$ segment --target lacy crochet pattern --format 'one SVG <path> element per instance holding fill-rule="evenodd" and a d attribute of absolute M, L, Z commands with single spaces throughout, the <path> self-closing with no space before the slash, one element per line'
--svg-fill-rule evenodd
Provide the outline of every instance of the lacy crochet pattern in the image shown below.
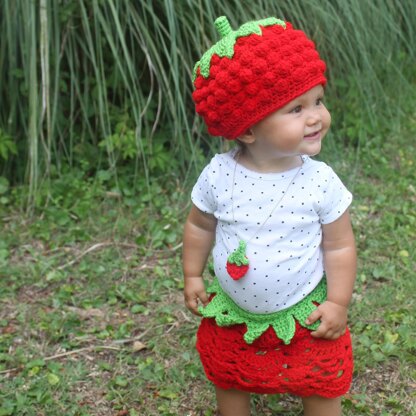
<path fill-rule="evenodd" d="M 326 279 L 322 279 L 316 288 L 300 302 L 284 310 L 269 314 L 254 314 L 246 311 L 241 308 L 224 292 L 219 283 L 216 277 L 212 284 L 207 290 L 207 292 L 214 295 L 210 302 L 207 306 L 198 308 L 204 318 L 214 318 L 218 326 L 222 327 L 240 324 L 245 324 L 247 328 L 244 338 L 247 344 L 251 344 L 271 327 L 272 327 L 277 337 L 283 341 L 286 345 L 290 343 L 295 333 L 296 327 L 296 321 L 303 327 L 312 330 L 316 330 L 320 323 L 320 320 L 311 325 L 306 325 L 305 321 L 310 314 L 316 309 L 316 303 L 320 304 L 326 300 Z"/>
<path fill-rule="evenodd" d="M 330 398 L 339 397 L 347 392 L 351 384 L 353 368 L 353 362 L 351 340 L 348 327 L 345 334 L 335 340 L 328 340 L 320 338 L 313 338 L 310 331 L 302 327 L 296 321 L 296 331 L 291 343 L 287 345 L 277 338 L 272 327 L 251 344 L 247 344 L 243 338 L 246 328 L 244 324 L 224 327 L 218 326 L 212 318 L 206 318 L 202 320 L 197 336 L 197 346 L 207 378 L 220 388 L 227 389 L 232 388 L 262 394 L 279 394 L 288 393 L 302 397 L 314 395 Z"/>

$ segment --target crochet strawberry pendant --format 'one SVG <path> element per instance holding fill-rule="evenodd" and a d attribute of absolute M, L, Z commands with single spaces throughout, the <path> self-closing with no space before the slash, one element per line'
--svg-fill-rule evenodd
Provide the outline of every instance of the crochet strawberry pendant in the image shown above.
<path fill-rule="evenodd" d="M 247 272 L 249 268 L 249 261 L 246 255 L 246 250 L 247 244 L 244 240 L 240 240 L 238 248 L 230 254 L 227 260 L 226 268 L 228 273 L 232 279 L 237 280 L 241 279 Z"/>

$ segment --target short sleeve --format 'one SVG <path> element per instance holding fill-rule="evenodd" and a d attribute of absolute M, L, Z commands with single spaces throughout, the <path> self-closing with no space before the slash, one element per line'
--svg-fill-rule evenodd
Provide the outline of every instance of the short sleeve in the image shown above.
<path fill-rule="evenodd" d="M 349 207 L 352 201 L 352 195 L 332 169 L 328 167 L 326 182 L 329 184 L 324 188 L 319 212 L 320 222 L 323 224 L 328 224 L 337 220 Z"/>
<path fill-rule="evenodd" d="M 208 214 L 213 214 L 216 210 L 216 201 L 213 194 L 212 190 L 211 181 L 211 169 L 210 165 L 207 165 L 202 172 L 193 188 L 191 195 L 191 199 L 195 206 L 202 211 Z"/>

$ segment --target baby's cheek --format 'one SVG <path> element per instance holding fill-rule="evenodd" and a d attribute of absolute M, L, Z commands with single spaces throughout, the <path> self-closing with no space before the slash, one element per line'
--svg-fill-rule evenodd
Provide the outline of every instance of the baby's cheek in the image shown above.
<path fill-rule="evenodd" d="M 329 129 L 332 120 L 331 115 L 327 109 L 325 108 L 321 117 L 322 117 L 322 123 L 324 128 Z"/>
<path fill-rule="evenodd" d="M 302 140 L 305 132 L 298 130 L 299 131 L 289 130 L 287 131 L 280 131 L 280 134 L 276 138 L 275 143 L 277 147 L 278 145 L 279 150 L 288 152 L 293 150 Z"/>

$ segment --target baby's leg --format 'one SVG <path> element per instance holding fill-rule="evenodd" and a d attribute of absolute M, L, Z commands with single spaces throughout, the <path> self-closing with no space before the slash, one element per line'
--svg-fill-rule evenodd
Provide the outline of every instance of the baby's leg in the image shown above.
<path fill-rule="evenodd" d="M 332 399 L 325 398 L 318 396 L 312 396 L 310 397 L 306 397 L 302 399 L 304 408 L 304 416 L 341 416 L 341 397 L 336 398 Z"/>
<path fill-rule="evenodd" d="M 219 411 L 221 416 L 250 416 L 250 394 L 239 390 L 233 389 L 226 390 L 216 387 L 216 394 L 218 406 Z"/>

